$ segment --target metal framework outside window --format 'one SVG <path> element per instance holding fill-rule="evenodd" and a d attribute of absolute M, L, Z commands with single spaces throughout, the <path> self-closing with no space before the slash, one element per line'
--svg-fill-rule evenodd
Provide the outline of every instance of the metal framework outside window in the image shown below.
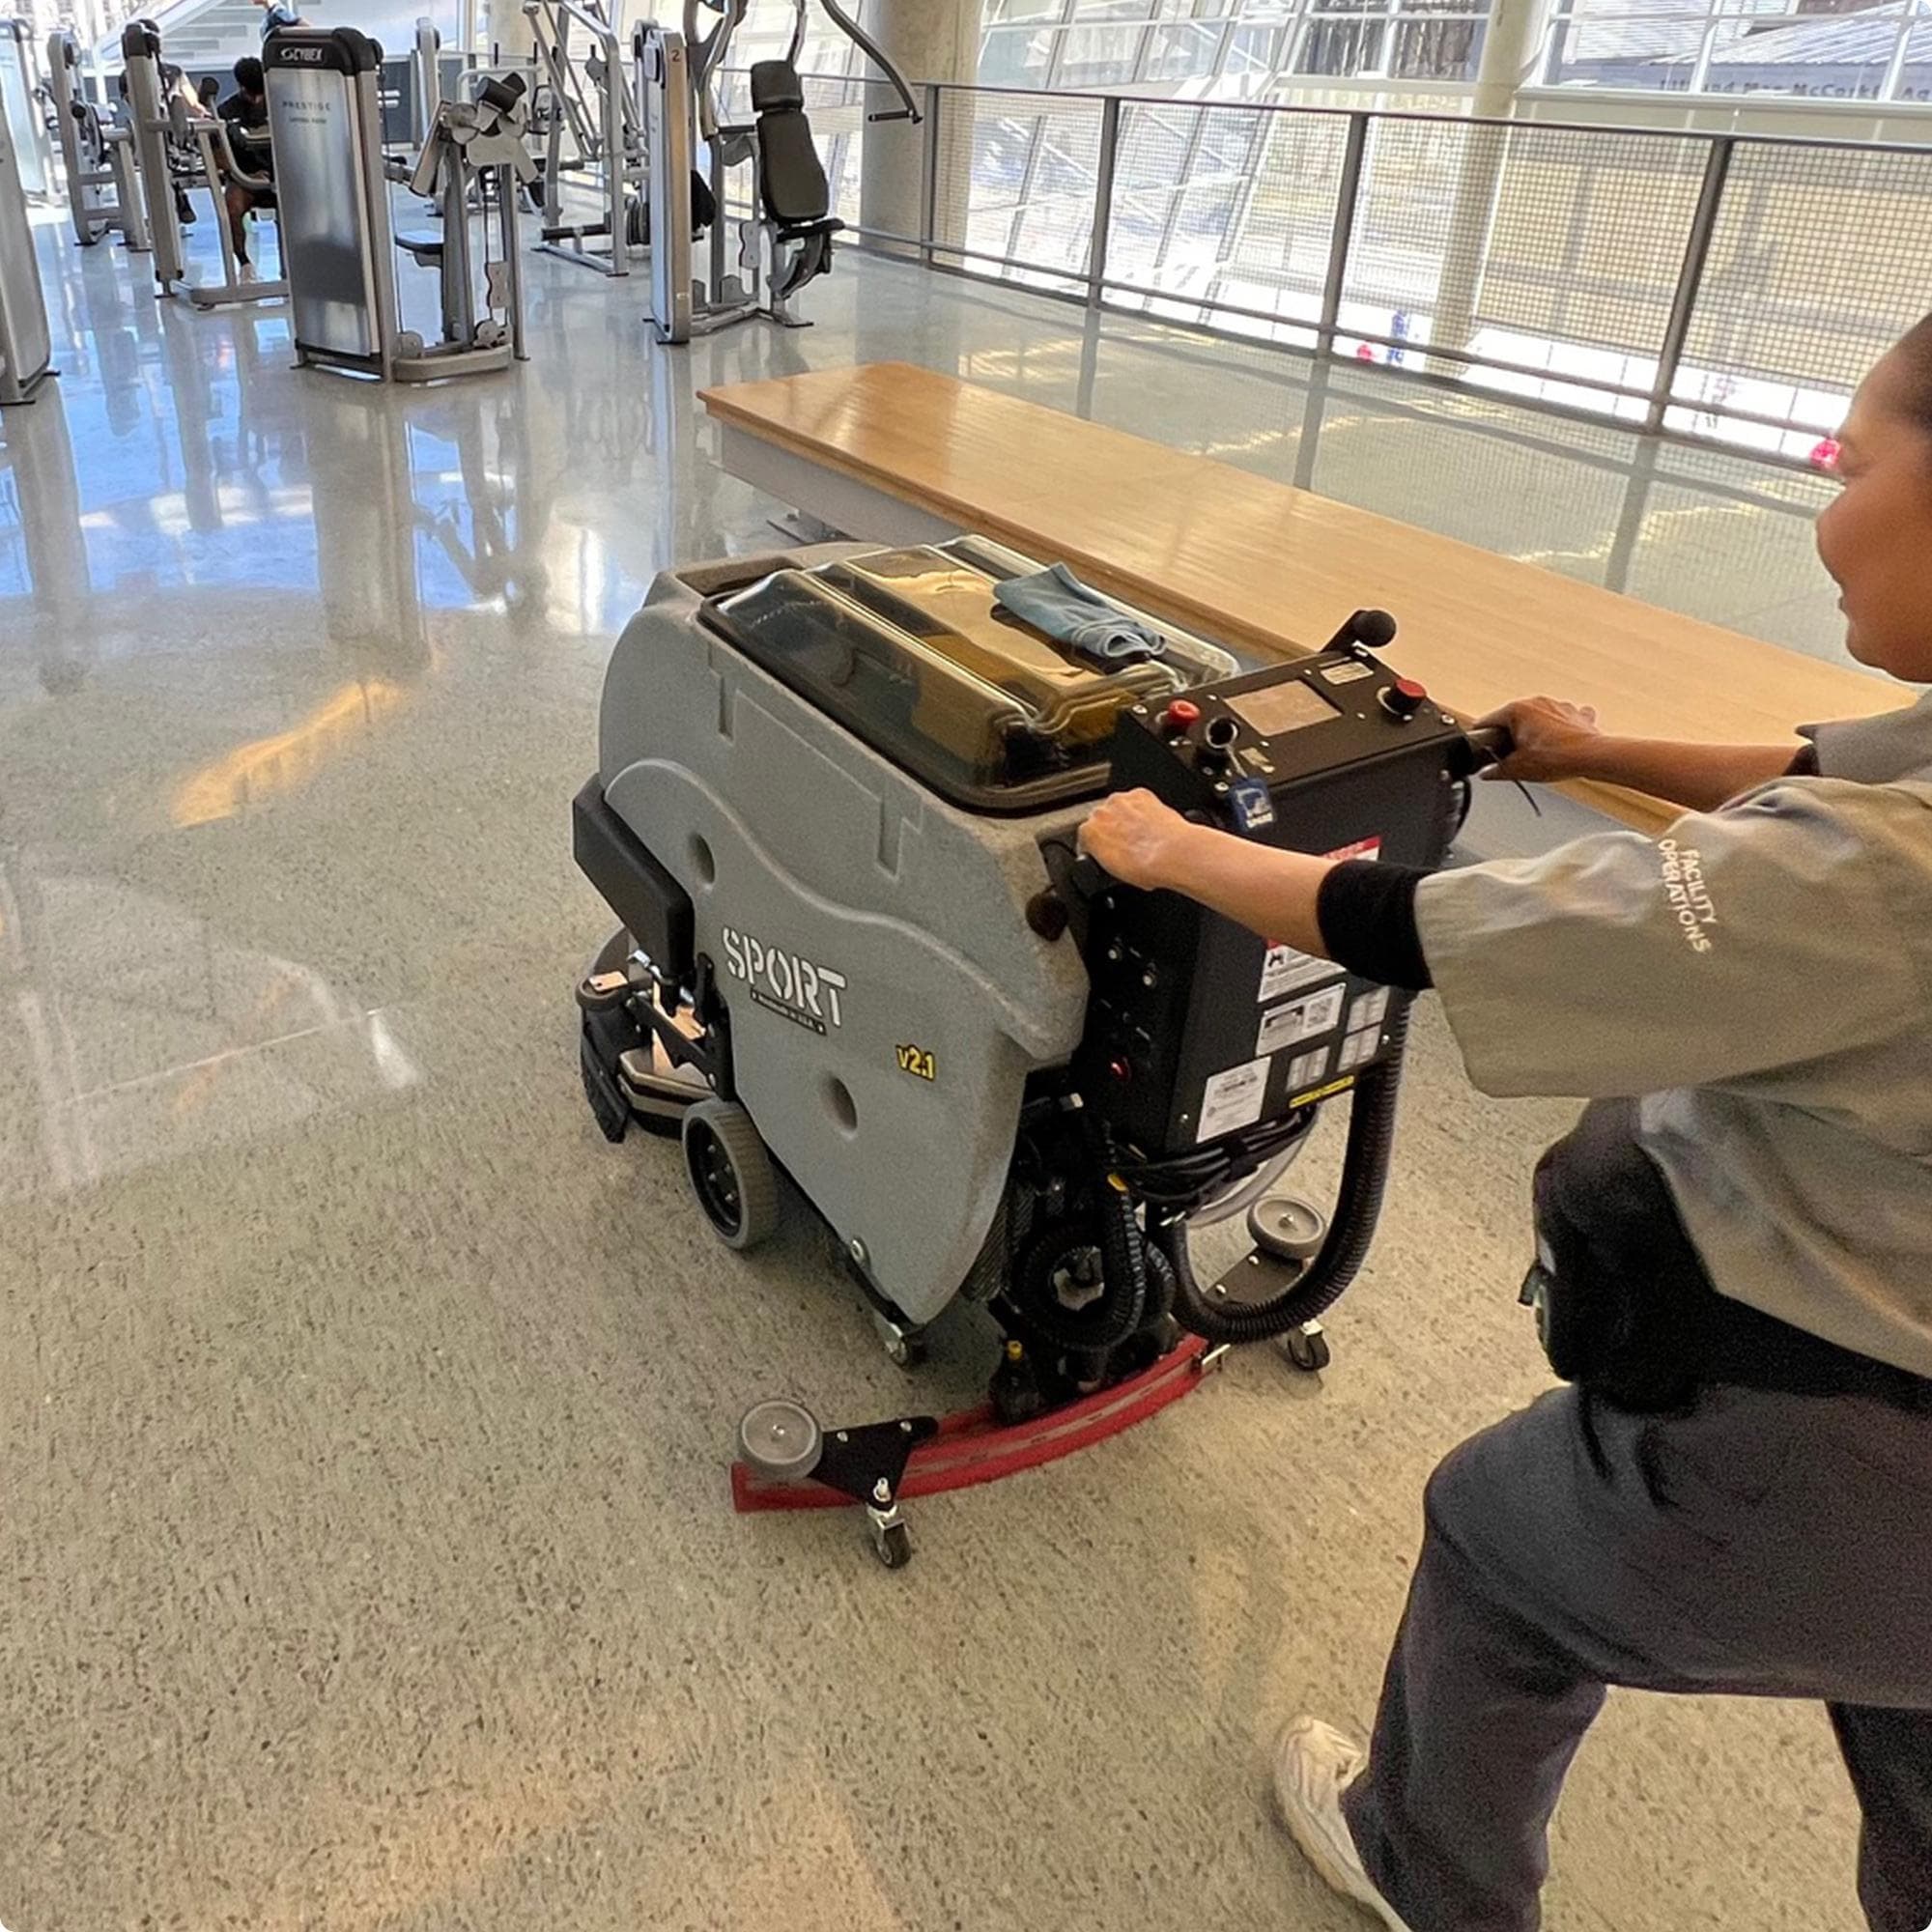
<path fill-rule="evenodd" d="M 1799 0 L 1558 0 L 1542 77 L 1549 85 L 1729 96 L 1753 95 L 1889 101 L 1932 99 L 1932 0 L 1860 0 L 1824 7 L 1804 7 Z"/>
<path fill-rule="evenodd" d="M 1486 0 L 989 0 L 984 22 L 981 77 L 986 84 L 1035 86 L 1053 91 L 1206 82 L 1210 96 L 1249 96 L 1294 77 L 1458 80 L 1472 77 L 1489 8 Z"/>

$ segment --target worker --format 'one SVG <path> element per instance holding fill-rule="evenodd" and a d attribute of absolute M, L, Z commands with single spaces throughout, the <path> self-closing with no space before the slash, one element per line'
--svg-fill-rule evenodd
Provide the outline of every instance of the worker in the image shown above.
<path fill-rule="evenodd" d="M 228 128 L 229 144 L 239 166 L 268 180 L 270 185 L 255 188 L 231 178 L 224 185 L 224 202 L 240 277 L 246 282 L 255 279 L 255 270 L 249 254 L 247 217 L 252 211 L 273 211 L 277 205 L 273 185 L 273 156 L 269 131 L 269 116 L 264 68 L 259 58 L 244 55 L 233 64 L 234 92 L 221 101 L 218 112 Z"/>
<path fill-rule="evenodd" d="M 1608 781 L 1672 801 L 1686 812 L 1660 838 L 1608 830 L 1536 859 L 1426 872 L 1270 849 L 1182 819 L 1143 791 L 1106 799 L 1083 828 L 1085 849 L 1122 881 L 1180 892 L 1273 938 L 1395 986 L 1434 986 L 1474 1085 L 1493 1095 L 1581 1095 L 1591 1105 L 1536 1171 L 1534 1289 L 1546 1304 L 1552 1359 L 1570 1383 L 1454 1450 L 1427 1485 L 1421 1548 L 1368 1747 L 1312 1718 L 1289 1725 L 1273 1762 L 1282 1819 L 1322 1878 L 1400 1932 L 1533 1932 L 1547 1865 L 1547 1827 L 1572 1758 L 1610 1687 L 1824 1699 L 1861 1807 L 1858 1892 L 1873 1932 L 1922 1932 L 1932 1921 L 1932 695 L 1912 706 L 1756 748 L 1642 743 L 1603 734 L 1589 711 L 1538 697 L 1494 718 L 1515 736 L 1503 778 Z M 1932 317 L 1883 358 L 1854 398 L 1816 547 L 1837 586 L 1853 657 L 1908 684 L 1932 679 Z"/>

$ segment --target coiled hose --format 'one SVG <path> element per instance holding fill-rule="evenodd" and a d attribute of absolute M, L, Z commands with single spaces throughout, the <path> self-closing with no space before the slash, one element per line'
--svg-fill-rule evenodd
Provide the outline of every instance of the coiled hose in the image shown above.
<path fill-rule="evenodd" d="M 1237 1305 L 1208 1301 L 1195 1279 L 1188 1251 L 1186 1218 L 1178 1216 L 1157 1222 L 1153 1236 L 1172 1266 L 1175 1282 L 1175 1313 L 1181 1325 L 1214 1344 L 1244 1344 L 1275 1337 L 1321 1316 L 1348 1288 L 1368 1254 L 1381 1208 L 1392 1148 L 1408 1013 L 1406 1004 L 1391 1022 L 1388 1055 L 1359 1077 L 1353 1095 L 1340 1191 L 1333 1221 L 1321 1248 L 1304 1272 L 1279 1295 L 1259 1304 Z"/>
<path fill-rule="evenodd" d="M 1100 1353 L 1119 1345 L 1165 1313 L 1176 1288 L 1169 1253 L 1147 1243 L 1127 1195 L 1108 1187 L 1093 1215 L 1049 1223 L 1024 1249 L 1016 1271 L 1026 1321 L 1040 1337 L 1058 1348 Z M 1101 1256 L 1101 1293 L 1090 1306 L 1071 1310 L 1060 1303 L 1052 1279 L 1055 1264 L 1073 1249 L 1092 1245 Z"/>

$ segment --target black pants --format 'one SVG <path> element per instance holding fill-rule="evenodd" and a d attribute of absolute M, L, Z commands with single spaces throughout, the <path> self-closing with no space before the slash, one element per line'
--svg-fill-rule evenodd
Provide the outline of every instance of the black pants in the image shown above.
<path fill-rule="evenodd" d="M 1714 1387 L 1684 1415 L 1634 1415 L 1566 1387 L 1462 1446 L 1441 1464 L 1427 1489 L 1425 1541 L 1382 1693 L 1368 1770 L 1344 1806 L 1368 1872 L 1414 1932 L 1535 1932 L 1547 1861 L 1547 1826 L 1574 1753 L 1611 1686 L 1825 1699 L 1863 1811 L 1858 1889 L 1873 1932 L 1925 1932 L 1932 1916 L 1932 1414 L 1860 1396 L 1800 1396 Z"/>

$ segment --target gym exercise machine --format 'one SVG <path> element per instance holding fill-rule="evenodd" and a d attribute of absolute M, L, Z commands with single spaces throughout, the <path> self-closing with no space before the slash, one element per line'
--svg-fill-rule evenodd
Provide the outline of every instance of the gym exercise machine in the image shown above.
<path fill-rule="evenodd" d="M 786 58 L 753 63 L 750 73 L 751 122 L 729 120 L 724 104 L 724 65 L 751 0 L 684 0 L 682 33 L 645 24 L 636 33 L 636 82 L 643 129 L 651 219 L 653 327 L 659 341 L 674 343 L 760 315 L 786 327 L 808 326 L 791 305 L 805 286 L 830 270 L 834 237 L 844 225 L 832 212 L 829 183 L 813 143 L 796 63 L 805 36 L 807 0 L 794 0 L 794 27 Z M 834 24 L 856 43 L 897 94 L 900 107 L 867 114 L 867 122 L 921 121 L 921 111 L 901 73 L 837 0 L 819 0 Z M 708 205 L 712 216 L 703 275 L 694 275 L 694 237 Z M 685 182 L 696 164 L 709 188 L 701 199 L 668 191 L 668 184 Z M 733 223 L 725 213 L 732 206 L 749 206 L 750 217 Z M 727 260 L 733 225 L 739 242 L 735 266 Z M 719 16 L 707 28 L 705 11 Z"/>
<path fill-rule="evenodd" d="M 170 296 L 185 274 L 185 252 L 178 208 L 174 155 L 171 145 L 174 129 L 162 66 L 160 34 L 150 20 L 129 21 L 122 35 L 128 122 L 151 247 L 154 277 L 159 293 Z"/>
<path fill-rule="evenodd" d="M 533 119 L 541 130 L 544 146 L 541 249 L 613 277 L 629 274 L 629 252 L 646 244 L 645 156 L 640 104 L 627 67 L 620 39 L 598 0 L 524 0 L 534 42 L 538 82 Z M 603 210 L 593 220 L 571 220 L 564 206 L 575 174 L 594 183 Z M 572 43 L 576 31 L 585 36 L 583 51 Z"/>
<path fill-rule="evenodd" d="M 419 136 L 426 138 L 443 96 L 441 65 L 441 35 L 432 20 L 425 16 L 417 19 L 415 26 L 414 78 L 416 126 Z"/>
<path fill-rule="evenodd" d="M 224 190 L 229 181 L 257 191 L 272 188 L 270 179 L 244 166 L 236 156 L 226 123 L 203 110 L 178 84 L 170 84 L 161 60 L 161 40 L 151 21 L 134 21 L 124 30 L 122 43 L 128 84 L 128 106 L 152 244 L 154 273 L 159 294 L 171 296 L 179 290 L 202 307 L 274 301 L 288 296 L 286 280 L 243 279 L 229 225 Z M 205 186 L 210 197 L 225 272 L 220 283 L 201 284 L 188 280 L 178 198 L 194 186 Z"/>
<path fill-rule="evenodd" d="M 0 406 L 29 402 L 51 374 L 51 341 L 32 230 L 29 222 L 25 185 L 18 166 L 18 148 L 7 115 L 0 115 Z"/>
<path fill-rule="evenodd" d="M 46 42 L 48 82 L 74 232 L 80 246 L 96 246 L 111 230 L 120 230 L 129 250 L 146 253 L 151 243 L 140 187 L 131 128 L 105 121 L 97 105 L 87 98 L 81 79 L 81 54 L 75 36 L 69 29 L 55 29 Z"/>
<path fill-rule="evenodd" d="M 185 292 L 194 303 L 203 307 L 279 300 L 288 297 L 288 284 L 284 278 L 267 279 L 244 277 L 235 246 L 225 198 L 227 183 L 257 192 L 274 190 L 272 178 L 245 166 L 236 155 L 228 123 L 217 117 L 190 116 L 179 99 L 170 105 L 177 139 L 192 144 L 199 157 L 202 176 L 213 204 L 224 270 L 220 284 L 185 283 Z"/>
<path fill-rule="evenodd" d="M 404 180 L 412 192 L 440 204 L 440 234 L 397 236 L 391 219 L 389 170 L 384 155 L 377 44 L 353 28 L 286 30 L 270 36 L 263 54 L 276 168 L 285 270 L 292 295 L 297 365 L 336 368 L 400 382 L 426 382 L 504 368 L 526 357 L 516 200 L 536 170 L 526 144 L 528 95 L 521 76 L 482 78 L 473 99 L 440 99 L 418 160 Z M 402 325 L 395 264 L 397 247 L 439 272 L 442 339 L 433 344 Z M 472 204 L 483 247 L 480 300 L 471 226 Z"/>
<path fill-rule="evenodd" d="M 51 96 L 39 71 L 39 54 L 28 20 L 16 18 L 0 22 L 0 111 L 13 129 L 14 156 L 25 193 L 32 200 L 49 202 L 57 198 L 53 183 L 53 153 L 47 136 Z"/>

